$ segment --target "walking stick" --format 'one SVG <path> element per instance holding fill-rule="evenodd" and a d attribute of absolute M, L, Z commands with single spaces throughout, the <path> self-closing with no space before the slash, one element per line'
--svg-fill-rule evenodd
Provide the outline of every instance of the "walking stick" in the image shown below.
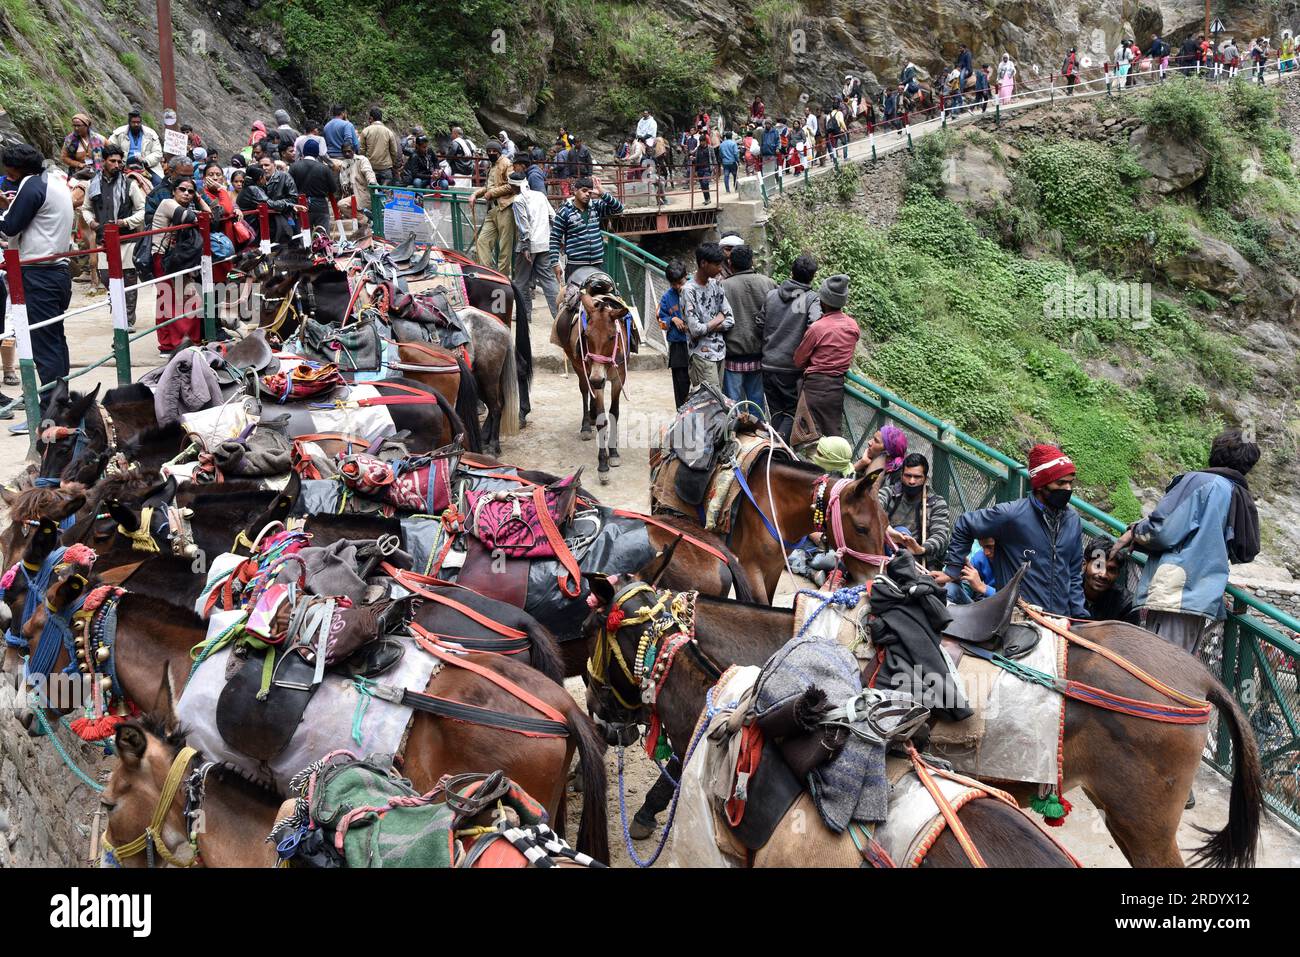
<path fill-rule="evenodd" d="M 923 488 L 921 508 L 921 520 L 920 524 L 921 538 L 922 545 L 927 537 L 928 507 L 928 481 Z M 928 571 L 924 559 L 923 555 L 920 564 L 922 571 Z"/>

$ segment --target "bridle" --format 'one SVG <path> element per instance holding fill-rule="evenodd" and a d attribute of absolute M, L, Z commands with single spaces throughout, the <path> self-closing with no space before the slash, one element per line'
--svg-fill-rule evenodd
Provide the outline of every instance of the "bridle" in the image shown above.
<path fill-rule="evenodd" d="M 814 483 L 811 503 L 814 529 L 821 532 L 841 561 L 847 556 L 869 565 L 876 565 L 882 573 L 894 549 L 886 533 L 883 539 L 886 554 L 868 553 L 856 550 L 848 545 L 844 531 L 842 498 L 844 489 L 856 479 L 842 478 L 832 481 L 832 476 L 828 474 L 821 477 Z"/>
<path fill-rule="evenodd" d="M 599 623 L 596 643 L 586 668 L 592 685 L 606 688 L 626 715 L 622 722 L 611 721 L 593 714 L 594 721 L 618 744 L 629 744 L 636 736 L 637 719 L 647 707 L 650 712 L 649 741 L 654 742 L 660 722 L 654 705 L 679 652 L 684 649 L 712 682 L 720 678 L 724 670 L 700 648 L 695 633 L 695 603 L 699 593 L 695 591 L 677 592 L 656 589 L 647 583 L 634 580 L 621 588 L 609 603 L 609 609 Z M 631 662 L 625 657 L 617 639 L 620 629 L 644 626 Z M 640 596 L 647 596 L 641 606 L 630 612 L 625 608 L 628 602 Z M 595 595 L 587 599 L 597 614 Z M 616 684 L 616 680 L 626 686 L 627 694 Z"/>
<path fill-rule="evenodd" d="M 111 457 L 104 467 L 102 476 L 106 477 L 125 472 L 132 466 L 120 449 L 115 425 L 105 406 L 100 401 L 94 401 L 77 426 L 50 425 L 40 432 L 39 438 L 44 447 L 41 454 L 41 464 L 43 472 L 48 455 L 58 442 L 75 436 L 76 440 L 68 464 L 75 462 L 88 443 L 86 428 L 86 417 L 91 410 L 95 411 L 105 436 L 105 449 Z"/>
<path fill-rule="evenodd" d="M 107 826 L 101 838 L 103 863 L 108 866 L 121 867 L 121 861 L 142 852 L 146 853 L 148 866 L 153 868 L 156 854 L 173 867 L 188 868 L 202 865 L 202 856 L 198 847 L 198 832 L 195 826 L 204 796 L 207 775 L 216 762 L 207 762 L 194 769 L 186 779 L 186 770 L 199 753 L 193 748 L 186 745 L 178 751 L 173 760 L 149 824 L 142 833 L 130 841 L 117 846 L 110 844 Z M 185 802 L 182 813 L 191 853 L 188 860 L 182 860 L 168 847 L 162 837 L 163 825 L 183 783 L 185 788 Z"/>

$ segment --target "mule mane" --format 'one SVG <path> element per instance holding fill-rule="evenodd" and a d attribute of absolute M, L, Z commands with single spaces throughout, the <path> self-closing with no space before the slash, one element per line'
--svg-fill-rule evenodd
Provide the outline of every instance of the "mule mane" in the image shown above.
<path fill-rule="evenodd" d="M 168 749 L 170 759 L 174 759 L 181 749 L 186 746 L 190 730 L 170 716 L 162 713 L 150 712 L 138 716 L 133 721 L 146 735 L 155 738 Z M 283 800 L 272 788 L 246 778 L 234 767 L 216 762 L 209 772 L 209 784 L 214 783 L 235 788 L 254 800 L 279 804 Z M 197 761 L 191 767 L 198 767 Z M 215 782 L 211 779 L 215 774 Z M 199 753 L 198 758 L 204 757 Z"/>
<path fill-rule="evenodd" d="M 102 479 L 91 488 L 87 494 L 87 503 L 97 511 L 100 505 L 111 500 L 133 502 L 145 493 L 152 490 L 159 480 L 156 474 L 143 476 L 129 474 L 110 476 Z"/>
<path fill-rule="evenodd" d="M 9 508 L 9 516 L 11 523 L 38 520 L 63 503 L 69 497 L 68 492 L 80 492 L 89 498 L 89 493 L 85 486 L 78 483 L 69 483 L 68 487 L 35 487 L 26 489 L 19 493 Z"/>
<path fill-rule="evenodd" d="M 134 383 L 118 387 L 110 390 L 103 396 L 102 403 L 105 407 L 110 407 L 132 403 L 153 402 L 153 395 L 148 387 L 140 383 Z"/>
<path fill-rule="evenodd" d="M 125 450 L 129 458 L 135 458 L 139 450 L 152 443 L 161 443 L 167 440 L 175 440 L 179 442 L 186 434 L 181 422 L 177 421 L 155 426 L 151 426 L 134 436 L 126 443 Z"/>

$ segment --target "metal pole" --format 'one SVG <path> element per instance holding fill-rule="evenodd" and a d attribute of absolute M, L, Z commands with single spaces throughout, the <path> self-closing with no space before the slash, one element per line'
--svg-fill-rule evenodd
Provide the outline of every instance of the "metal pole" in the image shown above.
<path fill-rule="evenodd" d="M 202 307 L 202 327 L 204 340 L 210 342 L 217 339 L 217 323 L 211 239 L 211 213 L 202 210 L 198 216 L 198 226 L 202 239 L 202 250 L 200 264 Z"/>
<path fill-rule="evenodd" d="M 307 197 L 303 194 L 298 194 L 297 201 L 301 208 L 298 213 L 298 218 L 300 230 L 299 235 L 303 248 L 309 249 L 311 245 L 311 229 L 309 223 L 308 213 L 306 208 L 307 202 Z"/>
<path fill-rule="evenodd" d="M 128 316 L 125 298 L 124 277 L 121 253 L 120 228 L 115 221 L 104 225 L 104 240 L 108 277 L 109 298 L 113 329 L 113 344 L 112 348 L 119 385 L 129 385 L 132 380 Z M 151 242 L 151 236 L 142 241 Z"/>
<path fill-rule="evenodd" d="M 271 251 L 270 224 L 269 207 L 265 202 L 258 203 L 258 210 L 260 241 L 259 246 L 260 252 L 268 255 Z"/>
<path fill-rule="evenodd" d="M 371 233 L 380 238 L 384 238 L 384 198 L 379 186 L 371 186 L 370 210 L 371 214 Z"/>
<path fill-rule="evenodd" d="M 29 438 L 29 453 L 34 457 L 37 437 L 40 431 L 40 405 L 39 388 L 27 320 L 27 313 L 19 254 L 15 247 L 4 251 L 4 263 L 9 292 L 9 315 L 14 331 L 18 355 Z"/>
<path fill-rule="evenodd" d="M 174 59 L 174 44 L 170 0 L 156 0 L 159 44 L 159 62 L 161 73 L 163 108 L 176 111 L 178 106 L 175 80 Z"/>

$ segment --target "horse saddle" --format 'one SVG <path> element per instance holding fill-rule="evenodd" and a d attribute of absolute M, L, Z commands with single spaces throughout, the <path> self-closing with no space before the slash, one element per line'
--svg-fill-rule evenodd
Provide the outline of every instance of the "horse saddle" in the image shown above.
<path fill-rule="evenodd" d="M 251 376 L 266 376 L 276 373 L 279 368 L 279 362 L 263 330 L 259 329 L 218 351 L 212 351 L 213 347 L 208 347 L 208 355 L 218 382 L 223 386 L 241 381 Z"/>
<path fill-rule="evenodd" d="M 289 636 L 260 655 L 241 646 L 229 659 L 234 668 L 216 702 L 216 727 L 228 745 L 256 760 L 271 761 L 289 744 L 327 671 L 348 678 L 371 678 L 390 670 L 403 656 L 406 646 L 391 633 L 401 631 L 410 615 L 411 601 L 403 599 L 350 608 L 336 608 L 333 598 L 305 597 L 290 611 Z"/>
<path fill-rule="evenodd" d="M 404 266 L 398 270 L 398 277 L 422 276 L 427 269 L 432 253 L 432 247 L 426 247 L 422 255 L 418 258 Z"/>
<path fill-rule="evenodd" d="M 1029 567 L 1027 561 L 993 597 L 966 605 L 948 605 L 946 609 L 952 620 L 943 630 L 943 635 L 960 643 L 967 643 L 980 646 L 984 650 L 1010 658 L 1022 657 L 1032 651 L 1040 639 L 1040 632 L 1036 627 L 1012 623 L 1012 615 L 1016 607 L 1020 585 Z"/>
<path fill-rule="evenodd" d="M 680 499 L 690 505 L 697 506 L 703 502 L 715 468 L 724 450 L 729 446 L 730 426 L 729 404 L 725 398 L 707 383 L 702 383 L 689 397 L 665 435 L 665 458 L 675 458 L 680 462 L 675 478 L 675 491 Z"/>
<path fill-rule="evenodd" d="M 381 369 L 384 352 L 384 345 L 381 332 L 376 322 L 372 319 L 341 327 L 320 323 L 308 317 L 303 322 L 301 334 L 301 348 L 305 358 L 336 364 L 342 371 L 376 371 Z"/>

